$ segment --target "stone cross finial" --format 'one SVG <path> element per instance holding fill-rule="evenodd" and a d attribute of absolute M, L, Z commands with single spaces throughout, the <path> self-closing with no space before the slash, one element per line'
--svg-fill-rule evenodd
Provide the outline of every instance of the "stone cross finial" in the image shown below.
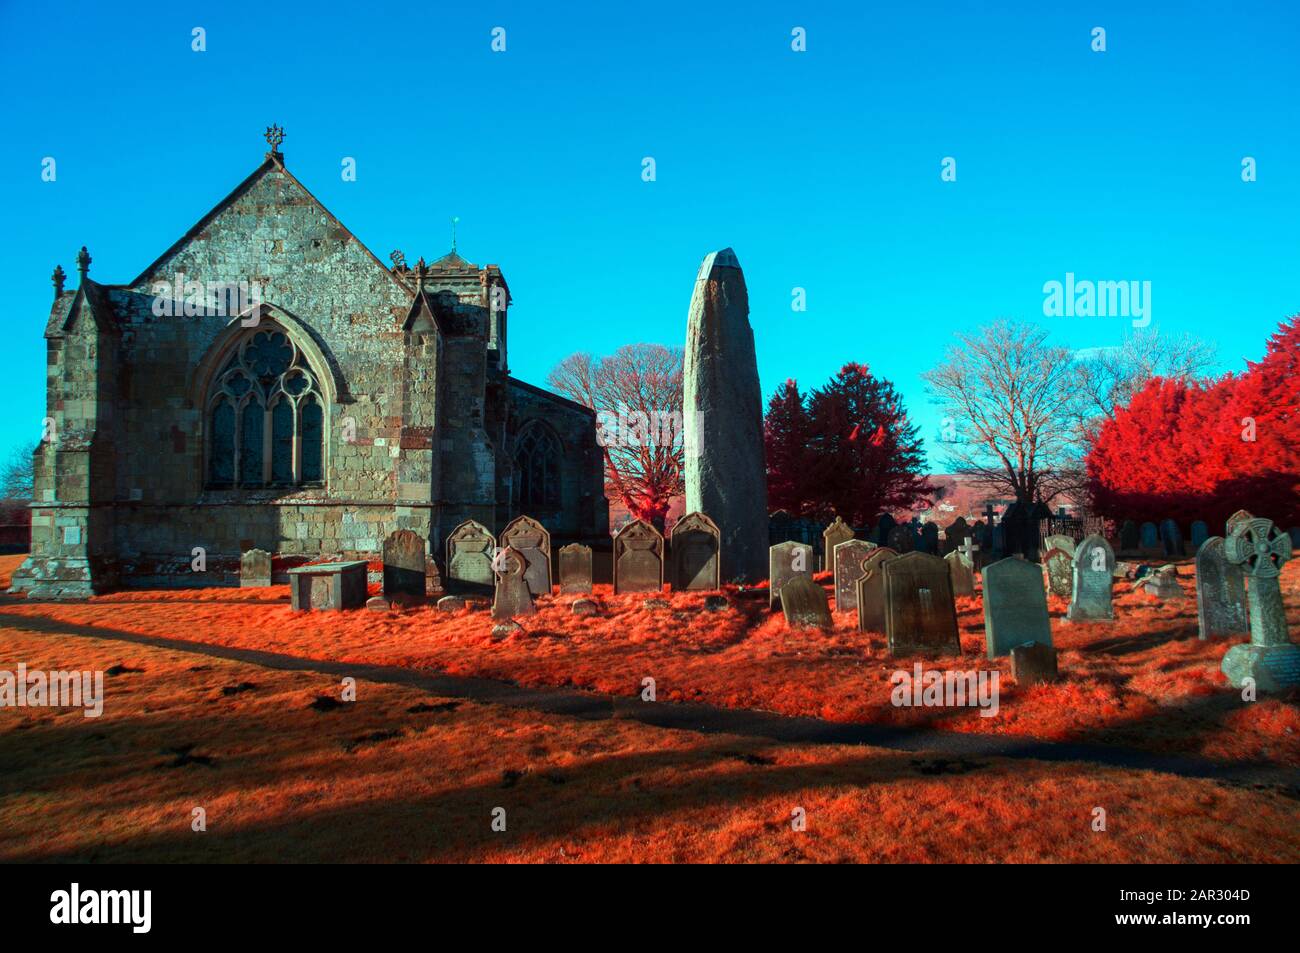
<path fill-rule="evenodd" d="M 390 259 L 395 269 L 401 270 L 405 268 L 406 260 L 403 252 L 399 250 L 394 250 L 390 255 Z"/>
<path fill-rule="evenodd" d="M 60 296 L 63 292 L 66 278 L 66 274 L 60 265 L 56 265 L 51 277 L 54 288 L 54 293 L 56 298 Z"/>
<path fill-rule="evenodd" d="M 83 245 L 76 258 L 77 266 L 80 278 L 83 280 L 87 277 L 90 264 L 92 263 L 92 259 L 85 245 Z"/>
<path fill-rule="evenodd" d="M 958 551 L 969 559 L 973 559 L 974 553 L 980 550 L 980 546 L 974 542 L 970 536 L 964 538 L 962 545 L 958 547 Z"/>
<path fill-rule="evenodd" d="M 278 147 L 284 141 L 285 135 L 283 128 L 277 125 L 272 125 L 266 129 L 264 136 L 266 140 L 271 147 L 271 155 L 279 155 Z"/>
<path fill-rule="evenodd" d="M 417 288 L 423 289 L 423 284 L 428 272 L 427 265 L 424 258 L 420 256 L 415 266 L 414 272 L 417 283 Z"/>
<path fill-rule="evenodd" d="M 1222 658 L 1221 669 L 1235 687 L 1243 687 L 1244 678 L 1253 679 L 1256 687 L 1263 691 L 1280 691 L 1300 685 L 1300 648 L 1291 643 L 1288 636 L 1286 614 L 1278 578 L 1283 564 L 1293 556 L 1290 537 L 1276 529 L 1269 519 L 1253 518 L 1237 525 L 1224 543 L 1224 553 L 1229 563 L 1238 566 L 1249 579 L 1248 591 L 1251 643 L 1231 646 Z"/>

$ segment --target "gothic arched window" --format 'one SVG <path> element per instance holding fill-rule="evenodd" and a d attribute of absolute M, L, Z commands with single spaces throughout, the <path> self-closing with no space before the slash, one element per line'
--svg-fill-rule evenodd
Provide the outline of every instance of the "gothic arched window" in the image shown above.
<path fill-rule="evenodd" d="M 525 426 L 517 438 L 514 458 L 517 490 L 517 501 L 520 506 L 557 506 L 561 503 L 560 486 L 560 471 L 561 447 L 559 440 L 551 429 L 540 423 L 535 422 Z"/>
<path fill-rule="evenodd" d="M 214 487 L 272 487 L 320 483 L 323 479 L 324 401 L 315 377 L 300 350 L 283 331 L 263 324 L 243 338 L 211 387 L 206 407 L 208 426 L 208 485 Z"/>

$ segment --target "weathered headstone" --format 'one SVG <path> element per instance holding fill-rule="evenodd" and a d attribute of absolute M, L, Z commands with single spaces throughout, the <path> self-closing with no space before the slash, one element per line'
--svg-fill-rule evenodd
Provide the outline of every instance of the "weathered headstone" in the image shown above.
<path fill-rule="evenodd" d="M 823 532 L 823 560 L 822 567 L 823 571 L 834 571 L 834 547 L 840 543 L 855 538 L 854 530 L 843 521 L 841 517 L 836 516 Z"/>
<path fill-rule="evenodd" d="M 1154 553 L 1160 550 L 1158 530 L 1155 524 L 1150 522 L 1144 522 L 1140 528 L 1140 548 L 1145 552 Z"/>
<path fill-rule="evenodd" d="M 1133 585 L 1134 591 L 1142 591 L 1163 601 L 1178 601 L 1186 598 L 1186 594 L 1178 580 L 1177 567 L 1171 564 L 1140 575 Z"/>
<path fill-rule="evenodd" d="M 551 595 L 551 569 L 550 564 L 551 548 L 550 533 L 536 520 L 527 516 L 520 516 L 508 524 L 501 534 L 501 546 L 516 549 L 525 559 L 527 564 L 525 574 L 531 594 L 535 596 Z"/>
<path fill-rule="evenodd" d="M 1195 559 L 1199 638 L 1204 640 L 1216 637 L 1249 633 L 1250 629 L 1245 579 L 1240 566 L 1227 561 L 1224 538 L 1215 536 L 1208 539 L 1198 548 Z"/>
<path fill-rule="evenodd" d="M 863 573 L 863 563 L 868 555 L 877 548 L 875 544 L 864 540 L 850 539 L 837 544 L 832 554 L 834 574 L 835 607 L 837 611 L 856 610 L 857 602 L 856 598 L 857 584 Z"/>
<path fill-rule="evenodd" d="M 1043 569 L 1046 573 L 1049 589 L 1052 594 L 1064 598 L 1068 598 L 1072 591 L 1074 561 L 1072 554 L 1060 549 L 1053 548 L 1046 553 L 1043 558 Z"/>
<path fill-rule="evenodd" d="M 1025 687 L 1040 683 L 1051 683 L 1058 679 L 1057 652 L 1052 645 L 1039 642 L 1028 642 L 1010 649 L 1012 676 L 1018 686 Z"/>
<path fill-rule="evenodd" d="M 828 630 L 832 623 L 828 602 L 825 590 L 808 575 L 796 575 L 781 588 L 781 604 L 786 623 L 790 626 L 810 626 Z"/>
<path fill-rule="evenodd" d="M 1073 558 L 1076 548 L 1076 544 L 1072 537 L 1062 534 L 1053 534 L 1043 538 L 1042 543 L 1042 552 L 1044 556 L 1054 548 L 1060 550 Z"/>
<path fill-rule="evenodd" d="M 1029 642 L 1053 643 L 1041 567 L 1020 558 L 1008 557 L 985 567 L 982 575 L 983 583 L 984 616 L 987 658 L 993 658 L 1008 654 L 1014 646 Z"/>
<path fill-rule="evenodd" d="M 1113 600 L 1113 582 L 1116 566 L 1115 556 L 1109 544 L 1103 536 L 1093 534 L 1087 537 L 1079 543 L 1072 561 L 1071 601 L 1066 618 L 1072 622 L 1114 621 Z"/>
<path fill-rule="evenodd" d="M 271 586 L 272 568 L 272 556 L 267 552 L 260 549 L 251 549 L 242 554 L 240 566 L 240 587 L 267 587 Z"/>
<path fill-rule="evenodd" d="M 494 536 L 485 526 L 473 520 L 466 520 L 454 529 L 447 539 L 447 578 L 449 590 L 463 591 L 467 589 L 485 591 L 495 585 L 492 561 L 497 544 Z"/>
<path fill-rule="evenodd" d="M 633 520 L 621 528 L 614 538 L 613 555 L 613 587 L 616 594 L 632 592 L 662 592 L 663 580 L 664 545 L 663 538 L 651 524 L 643 520 Z"/>
<path fill-rule="evenodd" d="M 1164 519 L 1160 525 L 1160 536 L 1166 557 L 1180 557 L 1184 555 L 1181 530 L 1176 521 L 1169 519 Z"/>
<path fill-rule="evenodd" d="M 1231 537 L 1238 527 L 1247 524 L 1254 519 L 1253 515 L 1248 511 L 1241 509 L 1232 514 L 1226 522 L 1225 540 Z"/>
<path fill-rule="evenodd" d="M 948 563 L 952 588 L 954 596 L 966 596 L 974 594 L 974 573 L 963 553 L 959 550 L 954 550 L 946 555 L 943 559 Z"/>
<path fill-rule="evenodd" d="M 1133 520 L 1124 520 L 1120 529 L 1120 542 L 1121 550 L 1125 552 L 1132 552 L 1137 550 L 1140 545 L 1140 534 L 1138 526 Z"/>
<path fill-rule="evenodd" d="M 422 599 L 426 594 L 426 544 L 423 537 L 411 530 L 399 530 L 390 534 L 383 543 L 383 595 L 390 600 L 395 596 L 406 596 Z"/>
<path fill-rule="evenodd" d="M 764 450 L 763 408 L 745 280 L 735 253 L 729 248 L 706 255 L 698 271 L 689 308 L 683 371 L 683 396 L 686 510 L 709 514 L 721 529 L 720 559 L 727 578 L 756 582 L 764 575 L 763 555 L 769 540 L 761 516 L 767 512 L 767 486 Z"/>
<path fill-rule="evenodd" d="M 965 518 L 959 516 L 944 530 L 945 553 L 959 549 L 966 540 L 972 537 L 974 531 L 968 524 Z"/>
<path fill-rule="evenodd" d="M 1289 535 L 1280 531 L 1267 519 L 1253 518 L 1248 522 L 1238 525 L 1234 534 L 1225 540 L 1225 554 L 1230 564 L 1239 566 L 1248 578 L 1248 598 L 1251 638 L 1250 643 L 1234 645 L 1224 655 L 1220 668 L 1235 687 L 1242 687 L 1246 678 L 1253 678 L 1257 691 L 1276 692 L 1300 686 L 1300 647 L 1289 641 L 1286 615 L 1279 582 L 1282 566 L 1293 555 Z"/>
<path fill-rule="evenodd" d="M 720 588 L 721 575 L 720 566 L 720 547 L 721 533 L 717 526 L 707 515 L 700 513 L 691 513 L 678 520 L 671 533 L 672 583 L 675 589 L 684 591 L 715 590 Z"/>
<path fill-rule="evenodd" d="M 526 577 L 527 567 L 526 556 L 511 547 L 504 547 L 494 557 L 495 593 L 490 617 L 498 621 L 520 616 L 534 615 L 535 611 L 531 591 Z"/>
<path fill-rule="evenodd" d="M 1190 530 L 1189 541 L 1194 551 L 1199 551 L 1200 547 L 1204 544 L 1209 537 L 1208 526 L 1204 520 L 1198 520 L 1191 523 Z"/>
<path fill-rule="evenodd" d="M 792 541 L 788 541 L 769 547 L 769 607 L 774 609 L 779 601 L 781 591 L 785 584 L 797 575 L 805 575 L 812 576 L 815 558 L 813 548 L 806 544 Z"/>
<path fill-rule="evenodd" d="M 862 573 L 857 582 L 855 595 L 858 614 L 858 631 L 885 632 L 885 606 L 883 564 L 887 560 L 895 558 L 899 555 L 889 548 L 881 547 L 872 551 L 863 562 Z"/>
<path fill-rule="evenodd" d="M 912 552 L 915 548 L 915 537 L 911 526 L 907 524 L 893 526 L 888 535 L 887 547 L 901 554 Z"/>
<path fill-rule="evenodd" d="M 571 543 L 560 548 L 558 553 L 560 589 L 561 594 L 590 594 L 593 590 L 592 561 L 592 547 L 577 543 Z"/>
<path fill-rule="evenodd" d="M 363 607 L 367 597 L 367 562 L 363 560 L 345 562 L 307 565 L 290 569 L 291 606 L 294 611 L 333 611 Z"/>
<path fill-rule="evenodd" d="M 948 566 L 942 558 L 915 551 L 883 562 L 885 598 L 885 627 L 890 653 L 895 656 L 920 654 L 939 656 L 960 655 L 960 646 L 955 608 Z"/>

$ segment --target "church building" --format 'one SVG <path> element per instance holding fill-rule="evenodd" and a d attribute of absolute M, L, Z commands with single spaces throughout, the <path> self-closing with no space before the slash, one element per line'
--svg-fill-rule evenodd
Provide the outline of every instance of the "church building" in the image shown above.
<path fill-rule="evenodd" d="M 162 255 L 127 284 L 103 284 L 89 277 L 91 257 L 81 249 L 77 290 L 65 290 L 62 268 L 54 274 L 55 298 L 47 323 L 47 414 L 44 437 L 36 452 L 31 556 L 14 575 L 14 588 L 40 596 L 81 596 L 120 586 L 182 586 L 231 583 L 243 552 L 256 547 L 280 557 L 278 566 L 334 558 L 378 558 L 387 534 L 406 528 L 423 536 L 440 565 L 446 536 L 469 518 L 498 533 L 517 515 L 530 515 L 551 531 L 554 550 L 569 541 L 608 541 L 608 513 L 594 413 L 582 405 L 509 376 L 508 358 L 509 287 L 497 265 L 475 266 L 456 252 L 410 267 L 398 251 L 384 265 L 287 170 L 275 126 L 262 164 Z"/>

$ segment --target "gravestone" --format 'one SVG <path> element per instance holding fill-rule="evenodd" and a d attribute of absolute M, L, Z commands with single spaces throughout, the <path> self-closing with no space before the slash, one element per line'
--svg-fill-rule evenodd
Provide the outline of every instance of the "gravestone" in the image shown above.
<path fill-rule="evenodd" d="M 423 537 L 411 530 L 399 530 L 390 534 L 385 540 L 383 546 L 383 593 L 386 598 L 402 595 L 422 599 L 426 594 L 426 545 Z"/>
<path fill-rule="evenodd" d="M 630 592 L 661 592 L 663 584 L 664 539 L 651 524 L 643 520 L 634 520 L 623 526 L 614 537 L 613 556 L 613 585 L 615 594 Z"/>
<path fill-rule="evenodd" d="M 1160 550 L 1158 530 L 1155 524 L 1150 522 L 1144 522 L 1140 528 L 1140 549 L 1146 552 L 1154 554 Z"/>
<path fill-rule="evenodd" d="M 367 596 L 367 562 L 363 560 L 308 565 L 289 570 L 291 594 L 291 606 L 294 611 L 333 611 L 363 607 Z"/>
<path fill-rule="evenodd" d="M 756 583 L 764 575 L 763 554 L 769 542 L 761 516 L 767 512 L 767 482 L 765 462 L 763 408 L 745 280 L 735 253 L 729 248 L 706 255 L 697 274 L 689 308 L 683 371 L 683 400 L 686 509 L 690 512 L 708 513 L 720 528 L 720 563 L 729 578 Z"/>
<path fill-rule="evenodd" d="M 1043 568 L 1047 577 L 1049 591 L 1054 595 L 1064 598 L 1070 597 L 1072 593 L 1074 559 L 1072 554 L 1060 549 L 1053 548 L 1046 553 L 1043 558 Z"/>
<path fill-rule="evenodd" d="M 780 596 L 782 608 L 786 623 L 791 627 L 806 626 L 827 629 L 831 628 L 832 622 L 825 590 L 808 575 L 796 575 L 782 587 Z"/>
<path fill-rule="evenodd" d="M 1240 567 L 1249 580 L 1247 589 L 1251 636 L 1250 643 L 1231 646 L 1222 658 L 1221 669 L 1234 687 L 1242 687 L 1245 678 L 1253 678 L 1257 690 L 1265 692 L 1285 691 L 1300 685 L 1300 647 L 1290 642 L 1279 580 L 1282 566 L 1293 555 L 1289 535 L 1280 531 L 1267 519 L 1253 518 L 1236 526 L 1236 532 L 1225 540 L 1225 554 L 1229 563 Z"/>
<path fill-rule="evenodd" d="M 855 610 L 857 606 L 857 584 L 862 575 L 864 561 L 871 552 L 877 548 L 875 544 L 864 540 L 850 539 L 837 544 L 832 554 L 834 574 L 835 610 L 840 611 Z"/>
<path fill-rule="evenodd" d="M 780 598 L 780 593 L 785 584 L 797 575 L 812 576 L 814 564 L 814 552 L 810 545 L 792 541 L 788 541 L 769 547 L 769 608 L 775 608 Z"/>
<path fill-rule="evenodd" d="M 501 536 L 501 546 L 516 549 L 526 560 L 525 577 L 533 597 L 551 594 L 551 569 L 550 564 L 551 548 L 550 533 L 536 520 L 527 516 L 520 516 L 508 524 Z"/>
<path fill-rule="evenodd" d="M 823 531 L 823 571 L 834 571 L 834 549 L 840 543 L 853 539 L 855 535 L 852 528 L 843 522 L 842 517 L 836 516 L 832 523 Z"/>
<path fill-rule="evenodd" d="M 968 524 L 964 517 L 958 517 L 944 530 L 946 553 L 959 549 L 965 541 L 973 536 L 974 530 Z"/>
<path fill-rule="evenodd" d="M 1215 536 L 1208 539 L 1198 548 L 1195 560 L 1195 580 L 1198 615 L 1199 638 L 1204 640 L 1220 636 L 1231 636 L 1250 632 L 1248 605 L 1244 574 L 1239 566 L 1227 561 L 1224 538 Z"/>
<path fill-rule="evenodd" d="M 590 594 L 593 590 L 592 561 L 592 547 L 577 543 L 572 543 L 560 548 L 558 553 L 560 589 L 561 594 Z"/>
<path fill-rule="evenodd" d="M 1177 601 L 1185 598 L 1186 594 L 1178 581 L 1177 570 L 1176 566 L 1169 564 L 1139 575 L 1133 586 L 1134 591 L 1142 591 L 1163 601 Z"/>
<path fill-rule="evenodd" d="M 862 573 L 857 582 L 855 595 L 858 614 L 858 631 L 885 632 L 885 604 L 883 566 L 884 562 L 897 557 L 897 553 L 888 548 L 880 547 L 869 553 L 863 563 Z"/>
<path fill-rule="evenodd" d="M 1055 682 L 1058 678 L 1057 652 L 1052 645 L 1039 642 L 1029 642 L 1013 647 L 1010 652 L 1012 675 L 1018 686 L 1027 687 L 1035 684 Z"/>
<path fill-rule="evenodd" d="M 1209 539 L 1208 526 L 1205 521 L 1197 520 L 1192 523 L 1190 527 L 1189 541 L 1193 550 L 1199 552 L 1200 547 Z"/>
<path fill-rule="evenodd" d="M 974 573 L 965 556 L 960 550 L 954 550 L 944 557 L 949 567 L 950 579 L 954 597 L 974 595 Z"/>
<path fill-rule="evenodd" d="M 272 557 L 268 552 L 258 549 L 251 549 L 242 554 L 240 566 L 240 587 L 271 587 L 272 567 Z"/>
<path fill-rule="evenodd" d="M 491 562 L 496 549 L 496 539 L 486 527 L 473 520 L 466 520 L 454 529 L 446 541 L 448 590 L 461 591 L 486 591 L 496 584 Z"/>
<path fill-rule="evenodd" d="M 905 524 L 894 526 L 888 534 L 887 547 L 901 554 L 912 552 L 915 548 L 913 531 L 910 525 Z"/>
<path fill-rule="evenodd" d="M 1120 533 L 1120 546 L 1122 551 L 1127 552 L 1132 552 L 1137 550 L 1140 544 L 1140 535 L 1138 526 L 1133 520 L 1124 520 L 1121 526 Z"/>
<path fill-rule="evenodd" d="M 883 562 L 885 601 L 885 628 L 890 654 L 897 656 L 915 655 L 950 656 L 961 654 L 955 607 L 947 563 L 937 556 L 913 552 Z"/>
<path fill-rule="evenodd" d="M 982 575 L 983 583 L 984 617 L 987 657 L 991 659 L 1008 653 L 1016 646 L 1028 642 L 1053 643 L 1041 567 L 1020 558 L 1008 557 L 985 567 Z"/>
<path fill-rule="evenodd" d="M 1226 523 L 1226 528 L 1225 539 L 1230 538 L 1238 527 L 1247 524 L 1254 519 L 1253 515 L 1248 511 L 1243 509 L 1237 511 L 1229 517 Z"/>
<path fill-rule="evenodd" d="M 894 518 L 888 514 L 883 514 L 877 524 L 874 540 L 878 546 L 888 546 L 890 537 L 897 524 Z"/>
<path fill-rule="evenodd" d="M 938 555 L 939 547 L 939 531 L 936 523 L 928 522 L 921 527 L 917 542 L 917 549 L 929 555 Z"/>
<path fill-rule="evenodd" d="M 721 535 L 718 527 L 707 515 L 700 513 L 691 513 L 678 520 L 671 533 L 672 584 L 674 589 L 684 591 L 704 591 L 720 589 L 720 543 Z"/>
<path fill-rule="evenodd" d="M 1066 618 L 1072 622 L 1114 621 L 1113 600 L 1113 582 L 1116 566 L 1115 556 L 1108 542 L 1100 535 L 1093 534 L 1087 537 L 1079 543 L 1072 561 L 1071 601 Z"/>
<path fill-rule="evenodd" d="M 1044 556 L 1054 548 L 1060 550 L 1068 555 L 1072 558 L 1076 549 L 1076 545 L 1074 539 L 1069 536 L 1061 534 L 1053 534 L 1044 538 L 1042 542 L 1042 552 Z"/>
<path fill-rule="evenodd" d="M 490 617 L 496 620 L 505 620 L 520 616 L 530 616 L 536 612 L 527 578 L 527 561 L 524 555 L 510 546 L 499 550 L 494 559 L 495 593 Z"/>
<path fill-rule="evenodd" d="M 1160 536 L 1166 557 L 1176 558 L 1184 555 L 1182 534 L 1177 522 L 1171 519 L 1164 519 L 1160 525 Z"/>

